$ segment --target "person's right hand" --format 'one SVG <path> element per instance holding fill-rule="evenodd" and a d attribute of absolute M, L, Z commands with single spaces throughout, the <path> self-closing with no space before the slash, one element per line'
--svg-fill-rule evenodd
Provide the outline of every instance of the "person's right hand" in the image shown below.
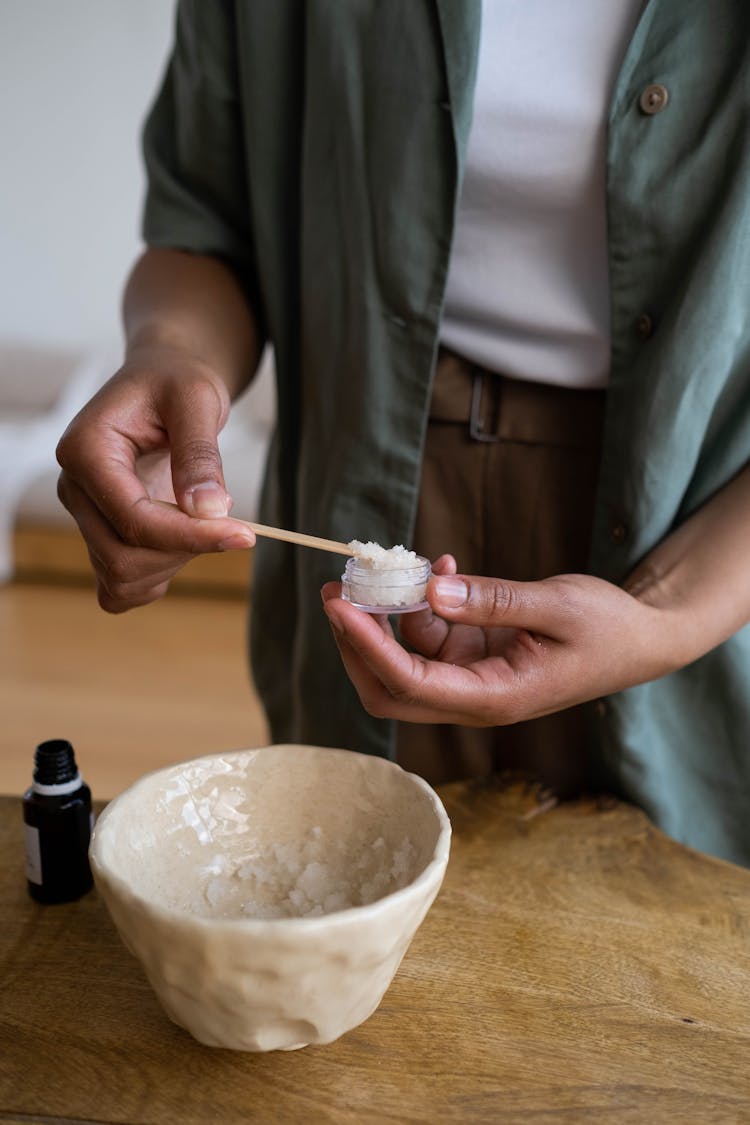
<path fill-rule="evenodd" d="M 196 555 L 208 552 L 253 547 L 256 537 L 246 525 L 228 517 L 232 502 L 225 485 L 217 438 L 230 410 L 229 392 L 220 377 L 197 358 L 164 348 L 150 348 L 130 357 L 117 374 L 109 380 L 71 422 L 58 444 L 57 457 L 62 469 L 58 484 L 58 497 L 76 521 L 85 539 L 96 577 L 98 600 L 103 609 L 115 613 L 150 603 L 163 595 L 176 572 Z"/>

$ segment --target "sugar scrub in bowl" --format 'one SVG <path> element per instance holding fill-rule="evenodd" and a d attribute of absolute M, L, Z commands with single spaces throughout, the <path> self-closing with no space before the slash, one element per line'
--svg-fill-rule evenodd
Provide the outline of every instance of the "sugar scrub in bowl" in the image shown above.
<path fill-rule="evenodd" d="M 401 545 L 385 548 L 376 543 L 353 540 L 348 545 L 356 553 L 347 561 L 342 578 L 342 598 L 359 608 L 371 613 L 400 614 L 426 608 L 428 604 L 425 598 L 426 586 L 431 574 L 431 563 L 426 559 Z"/>
<path fill-rule="evenodd" d="M 440 799 L 423 779 L 384 759 L 348 751 L 296 745 L 282 745 L 202 757 L 146 775 L 113 800 L 98 817 L 89 851 L 96 885 L 125 944 L 139 961 L 168 1016 L 204 1044 L 250 1051 L 289 1049 L 330 1042 L 365 1020 L 376 1009 L 440 887 L 448 861 L 451 826 Z"/>

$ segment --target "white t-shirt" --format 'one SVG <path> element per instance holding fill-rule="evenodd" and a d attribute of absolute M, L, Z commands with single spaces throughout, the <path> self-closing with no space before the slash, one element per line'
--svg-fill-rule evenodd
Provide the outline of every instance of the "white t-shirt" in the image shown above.
<path fill-rule="evenodd" d="M 448 279 L 441 340 L 444 345 L 489 369 L 515 377 L 579 387 L 606 386 L 609 361 L 609 294 L 605 202 L 606 127 L 610 98 L 620 65 L 643 5 L 643 0 L 484 0 L 475 104 Z"/>

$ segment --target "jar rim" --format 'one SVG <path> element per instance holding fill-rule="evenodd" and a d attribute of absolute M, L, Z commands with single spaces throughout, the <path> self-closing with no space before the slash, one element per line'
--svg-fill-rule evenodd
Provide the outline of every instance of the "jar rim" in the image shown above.
<path fill-rule="evenodd" d="M 359 562 L 357 556 L 353 556 L 346 562 L 344 576 L 348 578 L 355 573 L 358 579 L 367 579 L 390 584 L 397 584 L 390 581 L 391 576 L 397 576 L 399 580 L 404 576 L 419 576 L 431 573 L 431 562 L 426 558 L 418 555 L 415 562 L 407 565 L 385 569 L 379 569 Z"/>

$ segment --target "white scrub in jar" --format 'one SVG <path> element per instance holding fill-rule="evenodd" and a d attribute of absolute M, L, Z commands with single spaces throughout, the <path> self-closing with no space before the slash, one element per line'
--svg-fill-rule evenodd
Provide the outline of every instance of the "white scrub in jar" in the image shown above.
<path fill-rule="evenodd" d="M 428 607 L 425 597 L 426 584 L 431 574 L 431 564 L 428 560 L 401 545 L 397 545 L 388 549 L 376 543 L 353 540 L 348 544 L 356 553 L 348 560 L 342 579 L 342 598 L 364 611 L 375 613 L 398 613 L 411 612 Z"/>

